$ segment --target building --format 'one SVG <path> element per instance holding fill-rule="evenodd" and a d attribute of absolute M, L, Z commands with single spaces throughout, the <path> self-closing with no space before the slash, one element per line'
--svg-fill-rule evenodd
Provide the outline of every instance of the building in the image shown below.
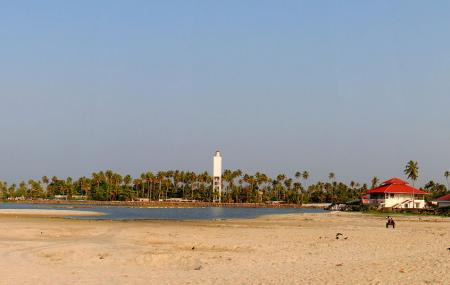
<path fill-rule="evenodd" d="M 215 196 L 217 193 L 217 198 L 214 199 L 220 203 L 221 202 L 222 184 L 222 159 L 220 151 L 216 151 L 216 152 L 213 159 L 213 192 Z"/>
<path fill-rule="evenodd" d="M 450 207 L 450 194 L 448 194 L 443 196 L 439 198 L 438 198 L 433 201 L 433 204 L 438 206 L 440 208 L 446 207 Z"/>
<path fill-rule="evenodd" d="M 395 209 L 404 208 L 419 208 L 417 209 L 425 208 L 426 203 L 424 197 L 429 193 L 422 190 L 411 187 L 407 182 L 397 178 L 393 178 L 384 182 L 378 187 L 368 191 L 366 193 L 369 197 L 369 204 L 378 206 L 381 208 L 391 208 Z"/>
<path fill-rule="evenodd" d="M 369 196 L 367 195 L 363 195 L 361 198 L 361 202 L 364 206 L 365 205 L 369 204 Z"/>

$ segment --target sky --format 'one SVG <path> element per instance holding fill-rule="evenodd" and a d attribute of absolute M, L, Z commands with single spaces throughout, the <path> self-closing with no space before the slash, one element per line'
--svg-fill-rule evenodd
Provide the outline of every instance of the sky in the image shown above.
<path fill-rule="evenodd" d="M 337 180 L 367 182 L 374 176 L 384 179 L 396 176 L 404 178 L 403 169 L 409 160 L 419 161 L 421 184 L 431 179 L 444 183 L 443 174 L 450 166 L 450 1 L 434 1 L 251 1 L 100 1 L 0 1 L 0 179 L 11 182 L 39 178 L 44 175 L 75 178 L 101 170 L 112 169 L 123 174 L 138 175 L 142 172 L 175 169 L 211 172 L 214 150 L 221 149 L 225 169 L 240 169 L 253 173 L 259 170 L 273 176 L 282 172 L 292 176 L 298 170 L 309 170 L 312 181 L 326 180 L 329 172 L 335 172 Z"/>

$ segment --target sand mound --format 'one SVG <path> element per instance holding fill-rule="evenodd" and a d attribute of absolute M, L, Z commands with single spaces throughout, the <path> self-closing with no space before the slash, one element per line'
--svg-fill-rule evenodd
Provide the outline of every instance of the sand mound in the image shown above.
<path fill-rule="evenodd" d="M 12 216 L 0 216 L 0 284 L 196 284 L 447 284 L 450 277 L 450 254 L 448 250 L 450 233 L 450 219 L 433 217 L 429 222 L 422 217 L 395 217 L 397 224 L 396 229 L 385 229 L 385 217 L 340 213 L 336 214 L 315 214 L 263 217 L 251 220 L 217 221 L 104 221 L 34 218 L 17 219 Z M 72 215 L 74 211 L 51 211 L 51 215 L 64 213 Z M 342 234 L 336 240 L 337 232 Z"/>

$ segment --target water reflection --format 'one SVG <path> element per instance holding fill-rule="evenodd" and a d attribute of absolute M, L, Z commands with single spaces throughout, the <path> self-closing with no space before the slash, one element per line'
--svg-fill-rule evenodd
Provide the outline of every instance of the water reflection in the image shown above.
<path fill-rule="evenodd" d="M 244 219 L 253 218 L 264 215 L 284 214 L 295 213 L 322 213 L 327 211 L 320 209 L 294 209 L 272 208 L 227 208 L 217 207 L 195 208 L 137 208 L 114 206 L 80 205 L 71 204 L 57 205 L 6 203 L 0 203 L 0 209 L 43 209 L 66 210 L 75 209 L 81 211 L 94 211 L 106 214 L 103 216 L 70 217 L 68 218 L 82 219 L 107 220 L 135 220 L 152 219 L 175 220 L 205 220 L 228 219 Z"/>

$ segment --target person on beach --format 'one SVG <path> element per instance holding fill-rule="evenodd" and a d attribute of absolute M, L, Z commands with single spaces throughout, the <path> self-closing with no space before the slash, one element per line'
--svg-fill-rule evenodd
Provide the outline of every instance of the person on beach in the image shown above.
<path fill-rule="evenodd" d="M 386 228 L 387 228 L 391 225 L 394 229 L 395 227 L 395 223 L 392 217 L 388 216 L 387 217 Z"/>

